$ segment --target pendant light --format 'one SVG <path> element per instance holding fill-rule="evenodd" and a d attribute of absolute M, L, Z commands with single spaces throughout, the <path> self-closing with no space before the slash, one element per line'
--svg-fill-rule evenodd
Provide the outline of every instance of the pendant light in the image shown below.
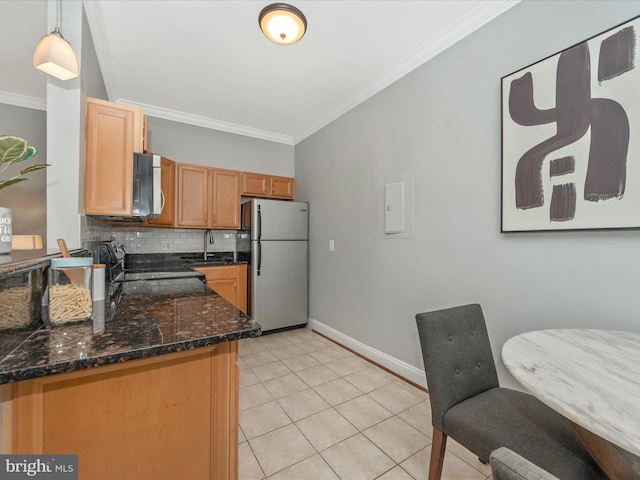
<path fill-rule="evenodd" d="M 33 58 L 33 66 L 38 69 L 61 80 L 69 80 L 78 77 L 80 72 L 77 56 L 72 46 L 62 35 L 60 31 L 60 0 L 56 0 L 56 27 L 51 33 L 43 37 L 36 46 Z"/>
<path fill-rule="evenodd" d="M 293 6 L 285 3 L 274 3 L 263 8 L 259 15 L 259 25 L 264 34 L 272 41 L 279 44 L 293 44 L 302 38 L 306 31 L 307 23 L 305 16 L 300 10 Z"/>

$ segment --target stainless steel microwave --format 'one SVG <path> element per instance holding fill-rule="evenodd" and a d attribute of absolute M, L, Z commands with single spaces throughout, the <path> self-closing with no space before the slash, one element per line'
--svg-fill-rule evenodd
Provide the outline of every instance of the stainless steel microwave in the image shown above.
<path fill-rule="evenodd" d="M 133 172 L 133 189 L 132 218 L 143 219 L 141 220 L 158 218 L 163 208 L 161 185 L 161 158 L 159 155 L 139 153 L 134 153 Z"/>

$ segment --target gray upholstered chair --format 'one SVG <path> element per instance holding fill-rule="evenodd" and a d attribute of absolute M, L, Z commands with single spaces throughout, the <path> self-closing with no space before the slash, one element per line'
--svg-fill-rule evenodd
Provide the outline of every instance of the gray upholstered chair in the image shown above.
<path fill-rule="evenodd" d="M 493 451 L 490 455 L 490 462 L 493 480 L 559 480 L 557 477 L 540 468 L 506 447 L 502 447 Z"/>
<path fill-rule="evenodd" d="M 481 461 L 488 463 L 491 452 L 500 447 L 508 447 L 525 458 L 563 480 L 585 480 L 606 478 L 560 415 L 532 396 L 521 392 L 500 387 L 483 314 L 479 305 L 475 304 L 416 314 L 416 318 L 425 367 L 432 412 L 433 436 L 428 480 L 438 480 L 441 476 L 447 437 L 451 437 L 479 457 Z"/>

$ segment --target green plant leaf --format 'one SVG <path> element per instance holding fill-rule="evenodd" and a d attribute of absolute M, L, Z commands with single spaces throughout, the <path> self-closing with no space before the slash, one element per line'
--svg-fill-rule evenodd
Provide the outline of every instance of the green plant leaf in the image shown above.
<path fill-rule="evenodd" d="M 24 174 L 42 169 L 47 167 L 51 165 L 47 164 L 36 164 L 23 169 L 20 173 L 20 175 L 24 175 Z"/>
<path fill-rule="evenodd" d="M 0 138 L 0 174 L 4 173 L 7 168 L 14 163 L 24 161 L 33 157 L 39 152 L 33 147 L 28 145 L 26 140 L 18 137 L 3 134 Z M 0 189 L 7 187 L 14 184 L 28 180 L 29 178 L 24 176 L 25 174 L 48 167 L 50 165 L 41 163 L 29 166 L 21 171 L 20 174 L 6 180 L 0 180 Z"/>
<path fill-rule="evenodd" d="M 28 178 L 26 177 L 13 177 L 13 178 L 6 180 L 0 180 L 0 189 L 4 188 L 17 183 L 28 180 Z"/>
<path fill-rule="evenodd" d="M 13 136 L 0 136 L 0 163 L 12 163 L 21 159 L 28 154 L 29 149 L 26 141 L 21 138 Z"/>
<path fill-rule="evenodd" d="M 14 161 L 16 162 L 20 162 L 31 158 L 37 155 L 37 151 L 35 147 L 29 146 L 28 147 L 26 153 L 20 158 Z"/>
<path fill-rule="evenodd" d="M 29 159 L 33 157 L 38 153 L 35 147 L 29 146 L 28 146 L 27 150 L 23 156 L 10 162 L 8 162 L 8 164 L 12 164 L 24 161 Z"/>

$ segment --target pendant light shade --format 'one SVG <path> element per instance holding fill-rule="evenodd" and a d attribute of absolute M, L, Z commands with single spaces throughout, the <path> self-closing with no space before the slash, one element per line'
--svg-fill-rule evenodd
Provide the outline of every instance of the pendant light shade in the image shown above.
<path fill-rule="evenodd" d="M 60 31 L 60 0 L 57 0 L 57 8 L 56 25 L 55 30 L 41 39 L 36 46 L 33 58 L 33 66 L 38 69 L 61 80 L 67 80 L 75 78 L 79 76 L 80 70 L 77 56 L 71 44 L 62 35 Z"/>
<path fill-rule="evenodd" d="M 285 3 L 274 3 L 263 8 L 259 15 L 259 25 L 264 34 L 272 41 L 279 44 L 293 44 L 302 38 L 306 31 L 307 23 L 305 16 L 300 10 L 293 6 Z"/>

